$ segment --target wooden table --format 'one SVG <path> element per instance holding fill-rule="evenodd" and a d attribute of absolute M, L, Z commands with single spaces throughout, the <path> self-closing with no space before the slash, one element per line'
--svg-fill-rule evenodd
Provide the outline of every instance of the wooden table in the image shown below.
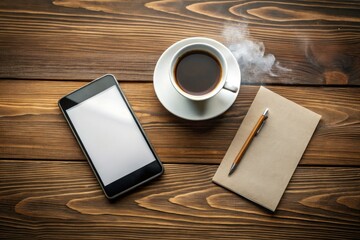
<path fill-rule="evenodd" d="M 30 0 L 1 0 L 0 8 L 0 239 L 137 239 L 252 239 L 360 239 L 360 3 L 355 1 L 328 1 L 324 2 L 304 1 L 256 1 L 252 2 L 236 1 L 101 1 L 67 0 L 40 1 Z M 168 112 L 157 99 L 152 82 L 154 67 L 163 51 L 178 40 L 196 36 L 210 37 L 226 44 L 221 34 L 225 24 L 246 23 L 252 38 L 265 44 L 266 52 L 274 54 L 282 65 L 292 70 L 273 77 L 265 74 L 252 81 L 243 77 L 240 93 L 234 105 L 221 116 L 207 121 L 195 122 L 181 119 Z M 59 97 L 106 73 L 113 73 L 118 79 L 135 112 L 164 164 L 166 171 L 162 177 L 111 203 L 106 199 L 57 106 Z M 249 108 L 261 84 L 291 100 L 322 115 L 322 119 L 277 209 L 274 214 L 212 183 L 211 179 Z"/>

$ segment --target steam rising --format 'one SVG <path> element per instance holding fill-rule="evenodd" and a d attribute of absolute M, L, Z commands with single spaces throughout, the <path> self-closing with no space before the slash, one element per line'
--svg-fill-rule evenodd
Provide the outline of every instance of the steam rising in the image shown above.
<path fill-rule="evenodd" d="M 283 71 L 292 71 L 290 69 L 280 66 L 280 64 L 276 59 L 274 55 L 269 53 L 265 55 L 265 47 L 263 43 L 250 38 L 249 31 L 246 24 L 239 24 L 237 25 L 225 25 L 222 35 L 225 38 L 229 48 L 237 60 L 241 70 L 242 76 L 247 82 L 253 82 L 259 77 L 264 74 L 268 74 L 273 77 L 279 76 L 273 72 L 275 69 L 277 73 L 281 73 Z"/>

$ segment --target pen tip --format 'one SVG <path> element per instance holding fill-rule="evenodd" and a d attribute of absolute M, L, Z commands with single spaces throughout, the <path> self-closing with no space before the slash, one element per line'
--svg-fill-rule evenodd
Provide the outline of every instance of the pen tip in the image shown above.
<path fill-rule="evenodd" d="M 235 168 L 235 166 L 233 163 L 228 174 L 229 177 L 233 172 Z"/>

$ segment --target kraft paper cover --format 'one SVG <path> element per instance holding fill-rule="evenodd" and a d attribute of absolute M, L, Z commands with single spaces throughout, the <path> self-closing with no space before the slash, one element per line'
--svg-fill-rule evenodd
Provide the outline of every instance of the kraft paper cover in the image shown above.
<path fill-rule="evenodd" d="M 249 110 L 213 178 L 214 182 L 274 212 L 278 204 L 320 120 L 321 116 L 261 86 Z M 253 140 L 238 166 L 231 176 L 227 176 L 231 166 L 236 156 L 256 123 L 266 108 L 269 108 L 269 116 L 260 132 Z"/>

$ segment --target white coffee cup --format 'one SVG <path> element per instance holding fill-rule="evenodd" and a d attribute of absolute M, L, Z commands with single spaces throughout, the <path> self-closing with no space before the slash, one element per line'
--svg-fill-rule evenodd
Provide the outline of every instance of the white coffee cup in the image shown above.
<path fill-rule="evenodd" d="M 224 56 L 217 48 L 205 43 L 193 43 L 185 46 L 178 50 L 171 59 L 170 70 L 169 77 L 170 75 L 170 80 L 175 89 L 182 95 L 190 100 L 197 101 L 201 101 L 209 99 L 215 96 L 220 90 L 225 89 L 234 92 L 238 92 L 238 87 L 234 86 L 227 81 L 228 68 L 226 60 Z M 182 85 L 180 78 L 187 81 L 189 78 L 188 85 L 191 86 L 197 86 L 201 89 L 202 84 L 209 84 L 206 79 L 206 76 L 211 78 L 212 84 L 206 91 L 195 92 L 197 91 L 191 91 Z M 185 65 L 188 64 L 187 69 L 189 71 L 183 71 L 187 77 L 180 77 L 179 73 L 181 66 Z M 210 72 L 214 72 L 218 75 L 213 77 Z M 220 69 L 218 72 L 216 68 L 215 62 Z M 198 54 L 199 58 L 195 58 L 194 54 Z M 193 59 L 188 60 L 190 55 Z M 183 63 L 183 61 L 188 61 L 187 63 Z M 205 68 L 209 66 L 209 69 Z M 197 81 L 203 81 L 201 82 L 195 82 Z"/>

